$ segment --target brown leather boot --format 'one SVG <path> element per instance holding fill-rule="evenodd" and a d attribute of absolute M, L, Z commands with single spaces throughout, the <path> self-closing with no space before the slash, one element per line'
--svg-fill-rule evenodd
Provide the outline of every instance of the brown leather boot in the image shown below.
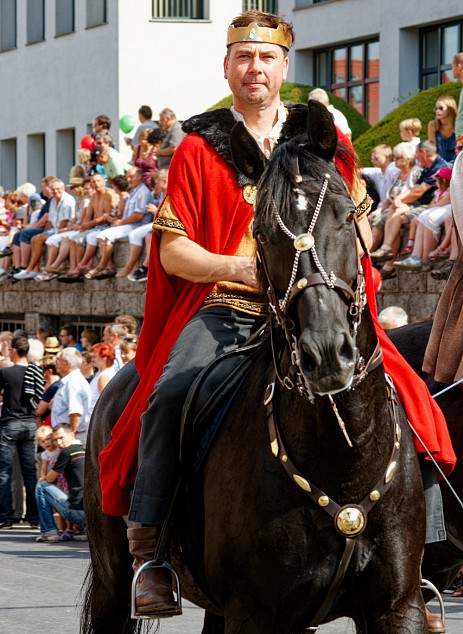
<path fill-rule="evenodd" d="M 167 613 L 171 611 L 176 611 L 177 606 L 173 596 L 171 575 L 165 568 L 149 568 L 138 577 L 136 591 L 136 613 L 156 616 L 160 613 Z M 140 528 L 128 529 L 127 534 L 129 542 L 129 550 L 134 559 L 132 567 L 135 572 L 145 563 L 154 559 L 161 528 L 160 525 Z"/>
<path fill-rule="evenodd" d="M 439 616 L 433 613 L 426 607 L 426 615 L 428 631 L 431 634 L 445 634 L 446 631 L 444 622 L 442 620 Z"/>

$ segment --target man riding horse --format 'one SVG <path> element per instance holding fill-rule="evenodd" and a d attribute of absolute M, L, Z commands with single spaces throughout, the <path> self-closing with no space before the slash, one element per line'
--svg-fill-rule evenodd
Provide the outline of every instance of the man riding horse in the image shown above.
<path fill-rule="evenodd" d="M 257 283 L 255 248 L 251 230 L 255 187 L 233 164 L 228 142 L 230 133 L 236 122 L 243 122 L 262 152 L 262 161 L 269 157 L 276 144 L 301 133 L 301 108 L 305 126 L 306 110 L 302 105 L 285 107 L 280 100 L 280 88 L 288 72 L 288 52 L 294 41 L 293 26 L 278 16 L 251 10 L 235 18 L 228 30 L 224 72 L 233 94 L 233 107 L 193 117 L 182 126 L 188 135 L 175 152 L 170 170 L 167 197 L 154 223 L 157 244 L 152 248 L 144 322 L 136 359 L 140 383 L 113 432 L 112 440 L 100 455 L 103 512 L 126 516 L 130 502 L 128 538 L 135 571 L 145 562 L 154 558 L 162 527 L 179 479 L 179 428 L 183 404 L 192 381 L 208 363 L 219 355 L 240 346 L 265 323 L 268 301 Z M 376 328 L 383 348 L 385 369 L 398 383 L 399 392 L 408 414 L 444 471 L 448 474 L 454 463 L 454 456 L 443 417 L 422 384 L 405 363 L 376 323 Z M 136 613 L 157 618 L 175 613 L 170 574 L 160 568 L 149 568 L 142 576 L 136 590 Z M 336 164 L 359 207 L 359 223 L 369 245 L 368 205 L 356 175 L 353 148 L 340 131 Z M 369 261 L 366 268 L 368 298 L 371 312 L 375 313 Z"/>

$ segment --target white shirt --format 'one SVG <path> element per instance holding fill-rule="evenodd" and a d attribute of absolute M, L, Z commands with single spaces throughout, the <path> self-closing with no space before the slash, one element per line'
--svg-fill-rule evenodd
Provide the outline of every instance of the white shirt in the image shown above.
<path fill-rule="evenodd" d="M 363 168 L 362 171 L 365 175 L 369 176 L 374 183 L 381 200 L 379 204 L 381 206 L 387 201 L 387 193 L 392 184 L 400 172 L 400 170 L 396 167 L 394 162 L 391 162 L 383 173 L 380 168 L 370 167 Z"/>
<path fill-rule="evenodd" d="M 327 106 L 327 110 L 333 115 L 335 125 L 339 128 L 340 131 L 347 135 L 351 134 L 351 130 L 348 123 L 347 119 L 343 113 L 337 109 L 331 104 Z"/>
<path fill-rule="evenodd" d="M 81 417 L 77 432 L 82 432 L 86 431 L 88 427 L 90 418 L 90 412 L 89 410 L 91 398 L 90 386 L 80 370 L 76 369 L 71 372 L 67 375 L 61 378 L 61 384 L 56 393 L 52 402 L 51 417 L 51 424 L 54 429 L 59 423 L 70 423 L 70 414 L 80 414 Z"/>
<path fill-rule="evenodd" d="M 64 220 L 71 221 L 75 216 L 76 203 L 74 197 L 64 191 L 61 198 L 58 203 L 54 197 L 51 202 L 48 213 L 48 219 L 52 224 L 54 229 L 57 231 L 61 222 Z"/>
<path fill-rule="evenodd" d="M 277 121 L 270 131 L 265 135 L 261 135 L 247 126 L 243 115 L 235 110 L 233 105 L 230 109 L 235 119 L 244 123 L 245 126 L 248 131 L 255 140 L 261 150 L 267 158 L 269 158 L 281 134 L 282 127 L 287 118 L 287 110 L 281 102 L 277 112 Z M 270 147 L 270 152 L 265 146 L 265 141 L 268 140 Z"/>

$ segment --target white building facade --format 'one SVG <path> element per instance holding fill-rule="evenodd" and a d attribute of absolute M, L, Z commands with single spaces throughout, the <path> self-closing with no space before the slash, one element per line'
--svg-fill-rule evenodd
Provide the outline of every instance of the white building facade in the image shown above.
<path fill-rule="evenodd" d="M 82 137 L 87 134 L 96 115 L 106 114 L 114 121 L 111 130 L 121 150 L 126 151 L 122 133 L 118 133 L 118 120 L 126 113 L 137 118 L 138 107 L 150 104 L 155 120 L 163 107 L 170 107 L 181 121 L 209 107 L 230 93 L 223 75 L 222 62 L 225 53 L 226 31 L 231 20 L 245 8 L 261 7 L 272 10 L 277 4 L 269 0 L 26 0 L 0 0 L 0 185 L 9 190 L 26 181 L 37 184 L 45 174 L 67 178 Z"/>
<path fill-rule="evenodd" d="M 293 22 L 298 40 L 290 56 L 289 81 L 325 87 L 351 102 L 372 124 L 418 90 L 452 79 L 450 71 L 451 57 L 463 49 L 463 0 L 447 0 L 440 4 L 433 0 L 230 0 L 0 0 L 0 184 L 10 190 L 26 180 L 37 184 L 43 175 L 55 174 L 66 180 L 75 159 L 80 140 L 87 133 L 96 114 L 108 114 L 113 122 L 112 131 L 121 150 L 126 151 L 118 124 L 119 117 L 130 113 L 136 118 L 139 105 L 150 104 L 156 119 L 161 108 L 171 107 L 182 120 L 209 107 L 229 93 L 222 69 L 227 27 L 233 17 L 249 8 L 278 11 Z"/>

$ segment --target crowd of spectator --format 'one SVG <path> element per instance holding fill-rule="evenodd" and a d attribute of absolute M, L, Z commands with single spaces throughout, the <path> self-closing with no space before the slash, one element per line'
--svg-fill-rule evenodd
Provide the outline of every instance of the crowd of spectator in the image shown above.
<path fill-rule="evenodd" d="M 118 315 L 112 323 L 106 324 L 100 336 L 98 330 L 87 328 L 80 331 L 74 324 L 63 324 L 59 333 L 51 333 L 40 327 L 33 335 L 21 330 L 0 332 L 0 530 L 7 530 L 20 521 L 28 522 L 32 529 L 41 529 L 37 541 L 52 543 L 71 540 L 86 540 L 83 501 L 83 478 L 86 440 L 91 414 L 100 395 L 117 372 L 135 356 L 138 341 L 137 320 L 131 315 Z M 19 470 L 15 471 L 15 462 L 19 463 Z"/>
<path fill-rule="evenodd" d="M 362 175 L 376 204 L 369 216 L 372 228 L 373 242 L 371 255 L 373 262 L 380 270 L 382 279 L 396 278 L 398 270 L 409 272 L 429 272 L 434 279 L 447 279 L 458 254 L 459 238 L 452 214 L 452 204 L 449 187 L 455 158 L 463 149 L 463 100 L 461 95 L 458 105 L 452 96 L 443 95 L 437 99 L 434 107 L 435 117 L 427 123 L 426 135 L 423 134 L 422 122 L 415 117 L 401 121 L 399 131 L 402 142 L 393 147 L 381 144 L 373 148 L 371 154 L 372 167 L 363 168 Z M 458 53 L 452 60 L 452 71 L 455 79 L 463 83 L 463 53 Z"/>
<path fill-rule="evenodd" d="M 82 282 L 86 279 L 101 280 L 113 277 L 126 278 L 133 282 L 147 281 L 152 222 L 166 193 L 169 166 L 174 152 L 184 135 L 173 111 L 167 108 L 159 113 L 159 123 L 152 120 L 152 109 L 148 106 L 142 106 L 139 111 L 140 124 L 132 139 L 125 138 L 131 149 L 131 157 L 115 150 L 110 118 L 101 114 L 93 121 L 93 134 L 85 137 L 85 143 L 78 153 L 79 164 L 72 167 L 67 182 L 53 176 L 45 176 L 39 184 L 25 183 L 15 191 L 4 191 L 0 185 L 0 284 L 13 283 L 23 280 L 47 282 L 57 278 L 64 283 Z M 122 269 L 117 272 L 113 259 L 114 244 L 121 240 L 128 240 L 131 254 Z"/>

